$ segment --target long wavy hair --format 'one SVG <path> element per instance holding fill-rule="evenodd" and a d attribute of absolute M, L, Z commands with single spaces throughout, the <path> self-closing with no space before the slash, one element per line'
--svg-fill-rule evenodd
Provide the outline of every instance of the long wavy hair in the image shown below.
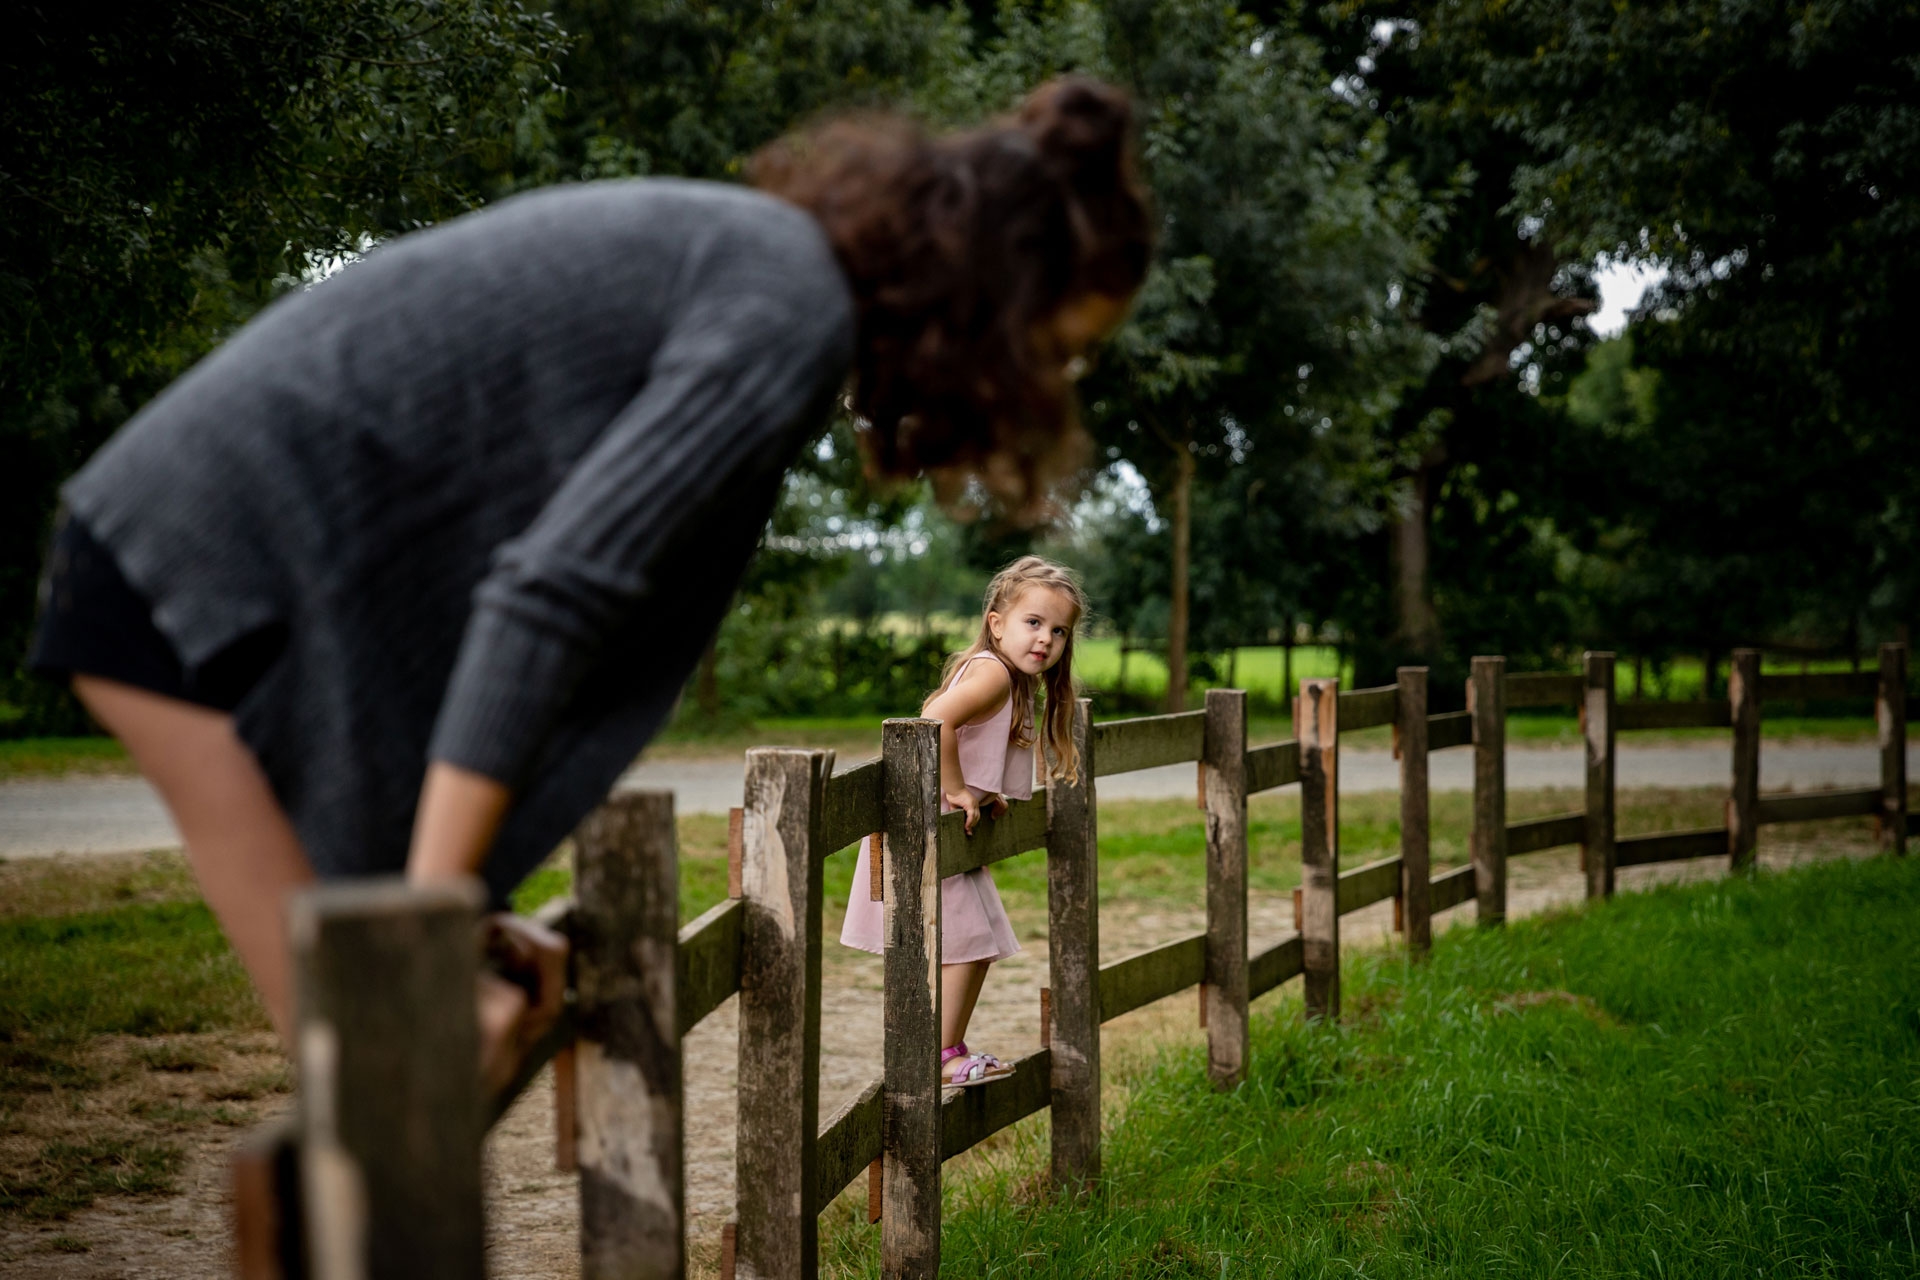
<path fill-rule="evenodd" d="M 1062 593 L 1074 604 L 1074 615 L 1060 659 L 1038 678 L 1007 665 L 1011 679 L 1010 692 L 1014 746 L 1034 746 L 1034 707 L 1039 686 L 1044 682 L 1045 696 L 1042 712 L 1049 778 L 1075 783 L 1079 777 L 1079 759 L 1071 728 L 1077 691 L 1072 671 L 1075 631 L 1089 610 L 1085 592 L 1071 571 L 1042 557 L 1030 555 L 1015 560 L 992 577 L 984 595 L 981 627 L 970 645 L 946 659 L 940 688 L 928 697 L 927 704 L 951 683 L 958 671 L 979 654 L 996 652 L 988 614 L 1008 615 L 1021 596 L 1030 589 L 1042 586 Z"/>
<path fill-rule="evenodd" d="M 1014 115 L 977 129 L 937 136 L 898 116 L 879 114 L 838 118 L 778 140 L 752 156 L 746 173 L 754 185 L 809 210 L 823 227 L 851 286 L 858 322 L 851 399 L 871 468 L 885 477 L 927 473 L 948 502 L 975 476 L 1014 513 L 1037 513 L 1053 483 L 1081 465 L 1087 448 L 1067 367 L 1071 354 L 1051 348 L 1046 323 L 1067 304 L 1094 293 L 1125 302 L 1141 286 L 1152 251 L 1151 216 L 1133 159 L 1133 110 L 1125 92 L 1084 76 L 1063 76 L 1036 88 Z"/>

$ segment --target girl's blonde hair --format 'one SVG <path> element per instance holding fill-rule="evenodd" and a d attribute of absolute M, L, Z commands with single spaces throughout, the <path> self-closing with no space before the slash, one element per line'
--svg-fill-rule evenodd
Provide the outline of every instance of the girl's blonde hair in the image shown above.
<path fill-rule="evenodd" d="M 1062 593 L 1073 603 L 1075 614 L 1060 659 L 1039 678 L 1009 667 L 1014 744 L 1023 748 L 1035 744 L 1031 731 L 1036 687 L 1043 678 L 1046 686 L 1044 725 L 1050 779 L 1077 783 L 1080 764 L 1072 730 L 1076 693 L 1072 672 L 1075 628 L 1089 610 L 1086 595 L 1071 571 L 1042 557 L 1030 555 L 1015 560 L 992 578 L 985 592 L 982 622 L 977 636 L 967 648 L 948 657 L 940 686 L 944 690 L 963 666 L 981 653 L 994 652 L 993 636 L 986 614 L 1006 615 L 1021 595 L 1031 588 L 1042 587 Z"/>

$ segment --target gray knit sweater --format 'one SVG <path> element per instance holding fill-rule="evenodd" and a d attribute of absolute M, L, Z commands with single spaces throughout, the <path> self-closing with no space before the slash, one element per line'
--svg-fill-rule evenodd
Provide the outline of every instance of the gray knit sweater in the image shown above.
<path fill-rule="evenodd" d="M 844 278 L 819 227 L 806 213 L 755 192 L 713 184 L 648 179 L 572 186 L 527 194 L 383 247 L 328 281 L 277 302 L 143 410 L 65 488 L 66 501 L 153 605 L 155 622 L 190 667 L 262 625 L 285 624 L 287 650 L 236 710 L 236 719 L 323 877 L 400 869 L 427 761 L 445 760 L 510 784 L 516 796 L 485 873 L 496 898 L 520 880 L 600 798 L 661 724 L 727 606 L 797 449 L 821 423 L 850 362 L 854 313 Z"/>

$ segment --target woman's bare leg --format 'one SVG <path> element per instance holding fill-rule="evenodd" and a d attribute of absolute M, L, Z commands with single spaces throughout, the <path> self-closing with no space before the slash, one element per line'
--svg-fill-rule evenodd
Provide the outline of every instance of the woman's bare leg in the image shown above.
<path fill-rule="evenodd" d="M 99 722 L 124 744 L 138 767 L 159 792 L 183 838 L 187 855 L 205 898 L 250 975 L 283 1042 L 290 1043 L 292 999 L 285 906 L 288 895 L 315 877 L 297 836 L 252 753 L 241 743 L 227 714 L 109 680 L 79 674 L 73 681 L 75 693 Z"/>
<path fill-rule="evenodd" d="M 942 1047 L 948 1047 L 962 1042 L 992 961 L 975 961 L 943 965 L 941 970 L 942 992 Z"/>

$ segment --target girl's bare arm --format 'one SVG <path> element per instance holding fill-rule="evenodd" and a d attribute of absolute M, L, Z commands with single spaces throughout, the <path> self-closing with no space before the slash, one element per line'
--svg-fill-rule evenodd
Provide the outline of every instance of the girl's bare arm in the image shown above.
<path fill-rule="evenodd" d="M 973 663 L 959 680 L 929 701 L 921 714 L 941 721 L 941 789 L 945 800 L 966 812 L 965 828 L 970 833 L 979 820 L 979 803 L 964 783 L 958 752 L 957 726 L 978 721 L 996 713 L 1011 694 L 1010 677 L 1002 663 L 996 661 L 989 663 Z"/>

